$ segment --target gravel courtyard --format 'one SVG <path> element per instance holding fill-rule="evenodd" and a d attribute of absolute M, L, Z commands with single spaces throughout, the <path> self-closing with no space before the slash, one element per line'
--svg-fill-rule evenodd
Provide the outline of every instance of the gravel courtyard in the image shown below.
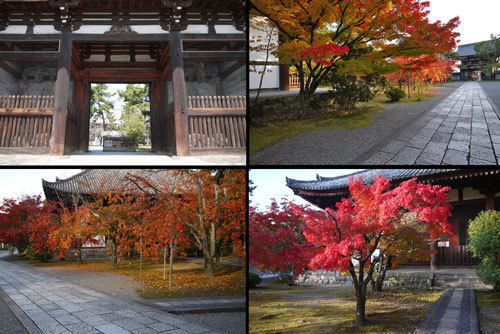
<path fill-rule="evenodd" d="M 47 278 L 50 282 L 54 280 L 70 287 L 80 287 L 86 291 L 95 291 L 97 298 L 102 294 L 115 298 L 123 305 L 131 305 L 138 313 L 141 308 L 154 310 L 150 307 L 137 304 L 141 300 L 135 291 L 140 287 L 139 283 L 134 281 L 131 277 L 109 273 L 103 273 L 85 272 L 60 268 L 46 268 L 33 266 L 26 262 L 7 255 L 5 252 L 0 252 L 0 272 L 30 273 L 29 276 Z M 167 314 L 166 319 L 172 319 L 181 326 L 183 322 L 201 328 L 207 328 L 224 333 L 236 334 L 245 333 L 245 324 L 246 318 L 244 312 L 191 314 L 173 315 L 157 310 L 156 312 Z M 2 315 L 6 320 L 11 319 L 13 326 L 20 323 L 8 312 Z M 122 319 L 116 319 L 117 323 L 111 321 L 112 316 L 107 324 L 113 325 L 126 324 L 121 320 L 131 320 L 126 318 Z M 76 314 L 76 319 L 82 328 L 87 324 L 84 318 L 81 322 Z M 6 285 L 0 274 L 0 286 L 4 291 Z M 48 327 L 48 334 L 54 328 L 58 328 L 55 323 L 49 321 L 53 327 Z M 132 332 L 142 332 L 137 329 L 128 328 Z M 152 319 L 157 322 L 167 324 L 166 321 Z M 26 313 L 30 312 L 32 305 L 27 308 Z M 184 329 L 180 333 L 190 333 Z M 44 310 L 43 303 L 39 307 Z M 94 325 L 101 326 L 106 323 Z M 2 310 L 2 304 L 0 304 L 0 310 Z M 151 327 L 146 330 L 153 330 Z M 145 334 L 151 331 L 144 331 Z M 73 305 L 78 306 L 78 302 Z M 171 326 L 175 326 L 172 322 Z"/>

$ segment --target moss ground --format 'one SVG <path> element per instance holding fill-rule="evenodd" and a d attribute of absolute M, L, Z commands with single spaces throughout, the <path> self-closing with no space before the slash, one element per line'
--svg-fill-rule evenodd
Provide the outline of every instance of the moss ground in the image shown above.
<path fill-rule="evenodd" d="M 264 148 L 277 143 L 285 139 L 296 136 L 305 131 L 312 130 L 320 130 L 328 128 L 341 129 L 352 129 L 364 127 L 374 121 L 374 115 L 382 111 L 384 105 L 413 103 L 427 100 L 427 98 L 434 96 L 427 91 L 420 99 L 414 96 L 409 99 L 406 97 L 396 102 L 390 102 L 385 95 L 381 94 L 376 96 L 371 102 L 363 103 L 359 103 L 356 108 L 350 111 L 342 110 L 338 111 L 332 110 L 324 110 L 321 114 L 317 114 L 302 118 L 293 118 L 281 120 L 273 120 L 250 127 L 250 155 Z"/>
<path fill-rule="evenodd" d="M 500 292 L 486 291 L 476 291 L 476 304 L 478 311 L 478 317 L 480 328 L 480 332 L 484 334 L 489 334 L 500 333 Z"/>
<path fill-rule="evenodd" d="M 433 303 L 438 299 L 442 292 L 438 291 L 401 291 L 392 290 L 379 293 L 369 293 L 366 309 L 369 326 L 358 328 L 354 326 L 356 301 L 353 288 L 288 287 L 278 283 L 274 283 L 262 288 L 250 290 L 249 301 L 250 333 L 408 333 L 414 330 L 430 309 Z"/>

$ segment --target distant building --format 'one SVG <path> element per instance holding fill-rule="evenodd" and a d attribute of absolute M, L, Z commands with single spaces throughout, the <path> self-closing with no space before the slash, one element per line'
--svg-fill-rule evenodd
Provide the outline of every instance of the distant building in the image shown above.
<path fill-rule="evenodd" d="M 458 55 L 462 58 L 460 66 L 460 77 L 458 77 L 458 73 L 453 73 L 453 80 L 461 80 L 465 81 L 482 79 L 480 80 L 494 80 L 495 78 L 491 78 L 491 74 L 487 73 L 482 73 L 481 70 L 487 61 L 482 57 L 476 54 L 475 47 L 475 46 L 481 42 L 462 45 L 458 46 Z M 497 75 L 498 79 L 500 79 L 500 75 Z"/>

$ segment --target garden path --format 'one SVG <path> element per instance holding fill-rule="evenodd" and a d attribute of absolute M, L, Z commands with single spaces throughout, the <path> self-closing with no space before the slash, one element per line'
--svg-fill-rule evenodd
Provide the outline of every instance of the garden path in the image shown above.
<path fill-rule="evenodd" d="M 216 333 L 207 327 L 191 323 L 180 317 L 128 300 L 112 297 L 108 295 L 54 278 L 39 274 L 29 269 L 4 261 L 0 261 L 0 294 L 30 333 L 48 333 L 52 334 L 65 333 L 82 333 L 86 334 L 101 333 L 109 334 L 128 333 L 158 333 L 167 332 L 171 334 L 209 333 Z M 0 254 L 1 258 L 8 254 Z"/>
<path fill-rule="evenodd" d="M 426 115 L 408 127 L 396 138 L 392 140 L 384 147 L 365 160 L 362 164 L 388 165 L 437 165 L 441 164 L 454 165 L 497 165 L 500 159 L 500 112 L 478 82 L 467 82 L 450 95 L 435 107 Z"/>
<path fill-rule="evenodd" d="M 467 333 L 474 334 L 479 334 L 474 290 L 470 289 L 453 289 L 445 291 L 441 297 L 436 302 L 432 308 L 416 330 L 416 334 L 429 334 L 433 333 L 448 334 L 463 334 Z"/>

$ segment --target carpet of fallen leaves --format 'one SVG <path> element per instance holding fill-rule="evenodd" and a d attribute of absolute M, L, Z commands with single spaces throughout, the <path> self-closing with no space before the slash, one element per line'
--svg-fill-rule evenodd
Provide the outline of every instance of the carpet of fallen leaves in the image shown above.
<path fill-rule="evenodd" d="M 183 261 L 175 264 L 173 274 L 172 289 L 169 289 L 169 282 L 168 269 L 164 280 L 161 265 L 153 264 L 147 264 L 143 265 L 142 280 L 143 290 L 139 289 L 137 292 L 141 297 L 149 299 L 156 298 L 179 298 L 213 296 L 221 296 L 244 295 L 246 284 L 246 276 L 244 268 L 221 266 L 216 268 L 216 277 L 211 279 L 204 276 L 203 265 L 201 262 Z M 137 261 L 133 261 L 130 265 L 125 261 L 119 264 L 118 270 L 109 262 L 85 262 L 80 265 L 75 262 L 58 262 L 37 263 L 36 266 L 49 267 L 54 269 L 105 272 L 117 274 L 121 274 L 133 277 L 136 281 L 140 282 L 140 271 Z"/>

